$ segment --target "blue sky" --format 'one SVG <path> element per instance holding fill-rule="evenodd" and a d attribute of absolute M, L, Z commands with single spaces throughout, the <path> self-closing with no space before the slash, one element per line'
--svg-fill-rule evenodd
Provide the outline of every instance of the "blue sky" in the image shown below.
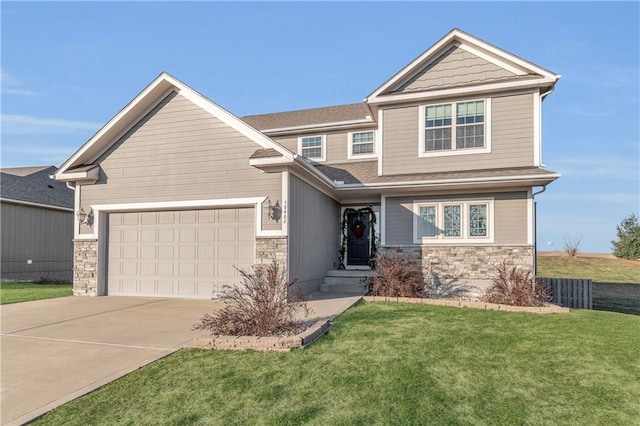
<path fill-rule="evenodd" d="M 610 252 L 616 226 L 627 214 L 640 211 L 640 64 L 640 11 L 639 2 L 509 2 L 367 3 L 353 2 L 309 3 L 119 2 L 105 3 L 1 2 L 2 60 L 2 167 L 61 163 L 162 71 L 170 73 L 238 116 L 358 102 L 449 31 L 454 26 L 564 76 L 543 105 L 543 159 L 547 168 L 564 175 L 537 198 L 539 249 L 562 250 L 563 240 L 582 237 L 582 251 Z"/>

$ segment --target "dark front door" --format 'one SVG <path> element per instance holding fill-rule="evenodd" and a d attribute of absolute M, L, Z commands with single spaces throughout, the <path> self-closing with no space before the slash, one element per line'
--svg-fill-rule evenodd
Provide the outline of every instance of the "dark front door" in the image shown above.
<path fill-rule="evenodd" d="M 348 238 L 347 247 L 347 266 L 368 265 L 369 260 L 370 238 L 370 231 L 369 227 L 370 217 L 370 213 L 350 213 L 347 218 L 347 234 Z"/>

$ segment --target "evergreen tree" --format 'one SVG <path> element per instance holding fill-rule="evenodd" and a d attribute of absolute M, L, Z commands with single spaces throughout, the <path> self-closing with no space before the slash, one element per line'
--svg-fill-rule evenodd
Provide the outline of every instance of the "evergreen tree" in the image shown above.
<path fill-rule="evenodd" d="M 612 241 L 613 249 L 613 253 L 616 257 L 628 259 L 640 259 L 640 223 L 637 216 L 633 213 L 624 219 L 617 227 L 617 240 Z"/>

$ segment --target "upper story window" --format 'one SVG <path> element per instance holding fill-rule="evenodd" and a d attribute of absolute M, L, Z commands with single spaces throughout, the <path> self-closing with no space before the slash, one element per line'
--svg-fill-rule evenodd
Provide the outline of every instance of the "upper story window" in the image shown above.
<path fill-rule="evenodd" d="M 480 198 L 482 199 L 464 200 L 422 201 L 414 201 L 413 205 L 414 217 L 414 243 L 418 244 L 433 243 L 493 243 L 493 208 L 494 202 L 493 198 Z"/>
<path fill-rule="evenodd" d="M 420 131 L 419 156 L 435 156 L 490 152 L 490 99 L 476 100 L 427 105 L 420 108 Z"/>
<path fill-rule="evenodd" d="M 360 132 L 354 132 L 348 133 L 348 158 L 360 158 L 375 157 L 375 135 L 374 131 L 364 131 Z"/>
<path fill-rule="evenodd" d="M 316 135 L 312 136 L 298 137 L 298 151 L 302 156 L 312 160 L 319 161 L 325 161 L 325 139 L 324 135 Z"/>

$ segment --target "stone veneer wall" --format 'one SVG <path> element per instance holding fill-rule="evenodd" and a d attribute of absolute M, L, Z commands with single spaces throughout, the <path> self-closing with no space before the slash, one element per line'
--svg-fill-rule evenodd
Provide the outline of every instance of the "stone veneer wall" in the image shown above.
<path fill-rule="evenodd" d="M 466 245 L 450 246 L 409 246 L 381 247 L 380 252 L 390 251 L 396 248 L 402 253 L 418 255 L 422 260 L 425 272 L 431 265 L 431 272 L 438 276 L 443 282 L 452 282 L 471 286 L 481 290 L 487 286 L 495 275 L 497 267 L 504 262 L 523 268 L 533 269 L 533 247 L 529 245 L 511 246 L 482 246 Z"/>
<path fill-rule="evenodd" d="M 97 296 L 97 257 L 98 241 L 94 239 L 92 240 L 74 240 L 74 256 L 73 279 L 73 294 L 76 296 Z"/>
<path fill-rule="evenodd" d="M 256 264 L 269 264 L 275 259 L 282 266 L 287 267 L 287 250 L 288 244 L 287 237 L 256 237 Z"/>

